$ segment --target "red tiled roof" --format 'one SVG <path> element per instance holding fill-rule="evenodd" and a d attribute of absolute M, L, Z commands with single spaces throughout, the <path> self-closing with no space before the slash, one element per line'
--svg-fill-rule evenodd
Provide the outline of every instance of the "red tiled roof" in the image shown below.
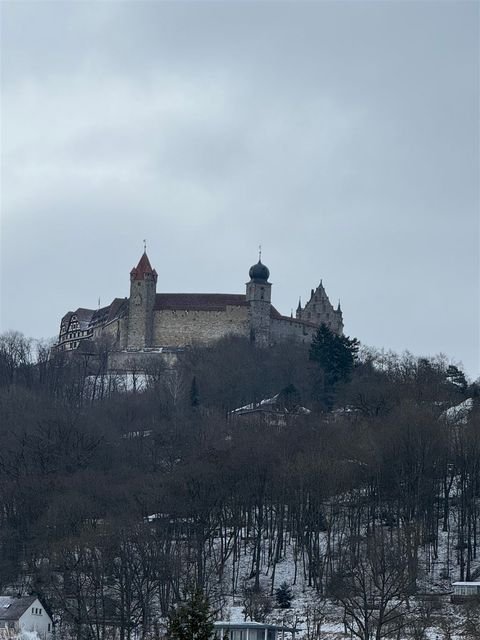
<path fill-rule="evenodd" d="M 248 304 L 244 294 L 222 294 L 200 293 L 156 293 L 155 310 L 189 310 L 220 311 L 225 310 L 226 306 L 247 306 Z"/>
<path fill-rule="evenodd" d="M 145 274 L 152 274 L 157 277 L 157 272 L 152 268 L 146 252 L 144 252 L 140 259 L 138 264 L 136 268 L 132 269 L 130 273 L 133 276 L 135 280 L 139 280 L 143 279 Z"/>

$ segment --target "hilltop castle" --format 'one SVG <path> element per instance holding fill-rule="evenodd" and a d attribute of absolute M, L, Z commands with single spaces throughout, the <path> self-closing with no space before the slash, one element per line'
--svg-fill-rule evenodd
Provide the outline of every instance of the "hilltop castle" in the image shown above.
<path fill-rule="evenodd" d="M 130 353 L 141 352 L 145 353 L 197 344 L 208 344 L 227 335 L 244 336 L 262 347 L 287 339 L 309 341 L 323 322 L 338 335 L 343 331 L 342 311 L 339 304 L 337 309 L 333 308 L 321 282 L 316 291 L 312 289 L 310 299 L 303 309 L 299 301 L 295 317 L 282 316 L 271 303 L 271 285 L 268 281 L 270 275 L 269 270 L 260 260 L 250 268 L 245 294 L 157 293 L 157 274 L 144 251 L 137 266 L 130 271 L 130 298 L 115 298 L 110 305 L 96 310 L 81 308 L 67 313 L 61 320 L 57 351 L 83 351 L 99 340 L 107 340 L 112 351 Z"/>

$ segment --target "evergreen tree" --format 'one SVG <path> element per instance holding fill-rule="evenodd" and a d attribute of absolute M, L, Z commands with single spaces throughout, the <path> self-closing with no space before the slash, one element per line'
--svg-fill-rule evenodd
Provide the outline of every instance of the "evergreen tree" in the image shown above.
<path fill-rule="evenodd" d="M 447 381 L 456 386 L 461 392 L 465 392 L 467 388 L 467 383 L 465 375 L 459 368 L 451 364 L 446 371 L 446 377 Z"/>
<path fill-rule="evenodd" d="M 317 391 L 328 409 L 332 409 L 335 388 L 339 382 L 349 382 L 359 348 L 359 341 L 355 338 L 335 334 L 323 323 L 318 330 L 312 341 L 309 353 L 309 359 L 319 365 L 321 375 L 317 381 Z"/>
<path fill-rule="evenodd" d="M 285 580 L 276 590 L 275 595 L 276 593 L 276 599 L 278 606 L 282 609 L 286 609 L 290 608 L 293 597 L 293 594 L 290 587 Z"/>
<path fill-rule="evenodd" d="M 190 402 L 191 406 L 195 408 L 199 406 L 200 403 L 198 387 L 195 375 L 192 380 L 190 391 Z"/>
<path fill-rule="evenodd" d="M 171 640 L 210 640 L 213 636 L 213 615 L 210 611 L 208 600 L 202 591 L 198 588 L 185 593 L 184 601 L 171 610 L 168 616 L 167 627 L 167 637 Z"/>

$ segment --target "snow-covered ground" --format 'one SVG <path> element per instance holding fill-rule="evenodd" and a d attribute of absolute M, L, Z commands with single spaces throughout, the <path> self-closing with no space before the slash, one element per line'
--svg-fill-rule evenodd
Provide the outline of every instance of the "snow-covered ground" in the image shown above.
<path fill-rule="evenodd" d="M 272 568 L 264 566 L 260 580 L 263 592 L 270 595 L 274 608 L 267 618 L 268 622 L 296 628 L 297 638 L 312 637 L 307 630 L 314 616 L 319 627 L 318 640 L 347 640 L 351 638 L 350 634 L 345 632 L 343 621 L 343 609 L 340 604 L 319 595 L 313 587 L 309 587 L 305 578 L 302 563 L 299 558 L 296 573 L 293 544 L 287 544 L 285 555 L 275 568 L 275 579 L 272 589 Z M 417 582 L 418 595 L 410 599 L 410 607 L 412 611 L 426 604 L 432 607 L 430 626 L 426 631 L 427 640 L 465 640 L 465 636 L 459 632 L 465 620 L 466 609 L 465 605 L 455 605 L 449 602 L 453 584 L 459 577 L 456 563 L 455 536 L 451 533 L 440 531 L 437 558 L 432 557 L 432 549 L 419 547 L 419 578 Z M 244 617 L 241 591 L 239 587 L 234 597 L 228 595 L 222 613 L 222 618 L 235 622 L 244 622 Z M 290 585 L 293 595 L 290 609 L 275 608 L 275 590 L 284 582 Z M 251 555 L 248 548 L 240 559 L 239 584 L 251 585 L 252 579 L 248 579 L 251 569 Z M 397 640 L 413 640 L 414 636 L 405 631 L 400 634 Z M 231 584 L 231 566 L 226 568 L 225 585 Z M 454 530 L 456 513 L 452 509 L 450 527 Z M 480 568 L 480 561 L 472 565 L 472 572 Z M 477 638 L 480 640 L 480 627 Z"/>

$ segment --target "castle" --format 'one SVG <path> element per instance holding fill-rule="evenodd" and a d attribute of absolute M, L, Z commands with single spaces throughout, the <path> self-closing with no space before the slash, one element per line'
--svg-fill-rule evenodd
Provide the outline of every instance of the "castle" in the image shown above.
<path fill-rule="evenodd" d="M 333 309 L 321 281 L 316 290 L 311 289 L 311 298 L 303 308 L 299 301 L 295 316 L 282 316 L 271 303 L 271 285 L 268 281 L 270 274 L 269 269 L 260 261 L 251 267 L 245 294 L 156 293 L 158 273 L 153 269 L 145 250 L 136 267 L 130 271 L 130 298 L 115 298 L 110 305 L 96 310 L 81 308 L 67 313 L 62 319 L 56 350 L 88 352 L 88 346 L 105 340 L 112 352 L 132 354 L 171 350 L 197 344 L 209 344 L 218 339 L 230 335 L 246 337 L 260 346 L 266 346 L 288 339 L 310 341 L 322 322 L 337 334 L 343 333 L 343 319 L 340 305 Z"/>

